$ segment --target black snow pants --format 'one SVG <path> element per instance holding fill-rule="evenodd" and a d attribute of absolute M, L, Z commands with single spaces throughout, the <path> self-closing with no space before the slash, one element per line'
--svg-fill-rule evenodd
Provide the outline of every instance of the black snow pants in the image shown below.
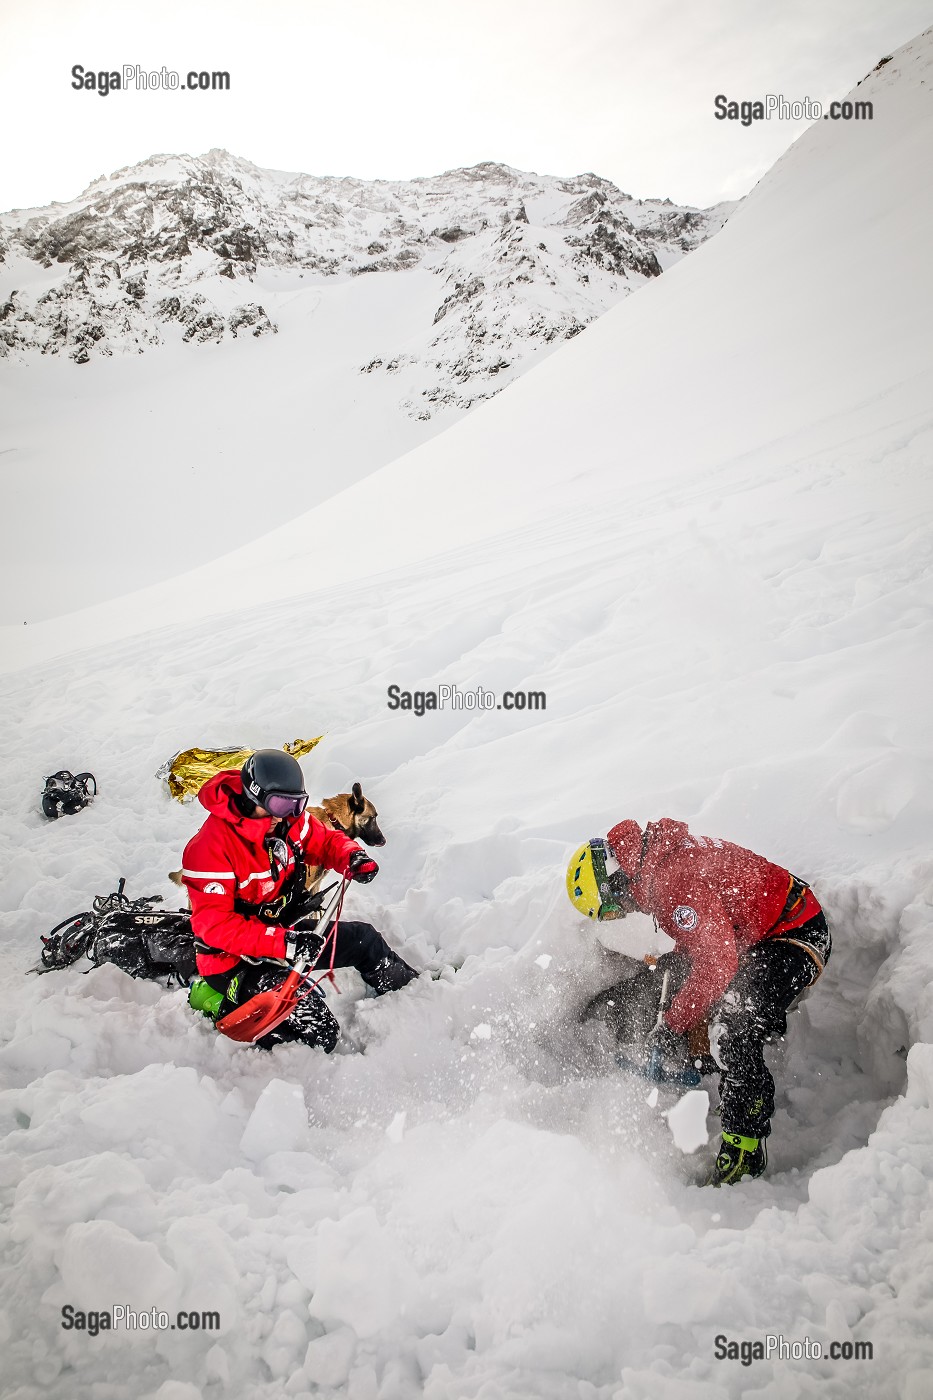
<path fill-rule="evenodd" d="M 774 1080 L 764 1061 L 764 1043 L 784 1036 L 787 1029 L 786 1013 L 798 996 L 815 982 L 831 953 L 832 942 L 823 913 L 784 935 L 767 938 L 749 948 L 740 959 L 738 970 L 710 1018 L 710 1045 L 721 1070 L 720 1093 L 723 1132 L 758 1138 L 768 1137 L 774 1106 Z"/>
<path fill-rule="evenodd" d="M 341 920 L 338 929 L 334 959 L 334 968 L 355 967 L 364 981 L 379 995 L 405 985 L 418 974 L 394 952 L 375 928 L 367 923 Z M 263 1048 L 294 1041 L 323 1048 L 328 1054 L 335 1048 L 339 1035 L 339 1024 L 319 991 L 302 998 L 290 1017 L 256 1043 Z M 218 1019 L 260 992 L 275 988 L 288 976 L 290 969 L 278 963 L 241 961 L 231 972 L 205 978 L 216 990 L 224 991 L 225 998 L 217 1014 Z M 328 945 L 311 977 L 317 979 L 330 964 L 330 949 Z"/>

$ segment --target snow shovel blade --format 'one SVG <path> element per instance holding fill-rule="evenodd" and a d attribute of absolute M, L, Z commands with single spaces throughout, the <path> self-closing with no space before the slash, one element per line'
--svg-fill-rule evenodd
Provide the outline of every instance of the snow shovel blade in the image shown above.
<path fill-rule="evenodd" d="M 684 1088 L 695 1088 L 701 1083 L 701 1076 L 694 1065 L 686 1065 L 683 1070 L 674 1072 L 664 1071 L 656 1052 L 652 1052 L 648 1062 L 644 1064 L 640 1064 L 619 1053 L 615 1057 L 617 1065 L 627 1072 L 658 1085 L 671 1085 Z"/>
<path fill-rule="evenodd" d="M 294 969 L 279 986 L 257 994 L 246 1002 L 215 1022 L 216 1028 L 229 1037 L 240 1042 L 253 1043 L 276 1028 L 292 1013 L 299 1000 L 298 991 L 301 981 L 300 973 Z"/>
<path fill-rule="evenodd" d="M 616 1055 L 616 1063 L 625 1070 L 658 1085 L 671 1085 L 684 1088 L 696 1088 L 700 1083 L 701 1077 L 695 1065 L 686 1062 L 681 1070 L 669 1071 L 664 1068 L 661 1054 L 654 1042 L 658 1033 L 665 1025 L 664 1014 L 669 1002 L 670 970 L 664 970 L 657 1019 L 654 1029 L 646 1039 L 644 1048 L 648 1051 L 648 1060 L 640 1064 L 628 1059 L 622 1052 Z"/>
<path fill-rule="evenodd" d="M 307 980 L 304 976 L 308 964 L 305 960 L 292 969 L 280 985 L 259 993 L 215 1022 L 215 1027 L 230 1038 L 243 1043 L 254 1043 L 277 1027 L 290 1016 L 302 997 L 301 986 Z M 348 879 L 344 876 L 322 916 L 321 927 L 328 929 L 328 937 L 335 936 Z M 330 919 L 336 909 L 336 917 Z"/>

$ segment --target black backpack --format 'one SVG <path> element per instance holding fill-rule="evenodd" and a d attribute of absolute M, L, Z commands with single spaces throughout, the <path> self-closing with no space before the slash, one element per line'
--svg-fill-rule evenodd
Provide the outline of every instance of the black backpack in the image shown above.
<path fill-rule="evenodd" d="M 56 970 L 72 965 L 85 954 L 95 967 L 110 961 L 133 977 L 187 986 L 196 975 L 196 956 L 189 911 L 155 911 L 152 906 L 161 902 L 162 896 L 156 895 L 131 900 L 124 893 L 125 879 L 121 878 L 116 892 L 94 898 L 93 910 L 68 917 L 42 938 L 41 972 Z"/>
<path fill-rule="evenodd" d="M 66 770 L 61 770 L 45 779 L 45 788 L 40 802 L 44 813 L 51 821 L 63 815 L 73 815 L 87 805 L 97 793 L 97 784 L 93 774 L 89 772 L 82 772 L 75 775 Z"/>

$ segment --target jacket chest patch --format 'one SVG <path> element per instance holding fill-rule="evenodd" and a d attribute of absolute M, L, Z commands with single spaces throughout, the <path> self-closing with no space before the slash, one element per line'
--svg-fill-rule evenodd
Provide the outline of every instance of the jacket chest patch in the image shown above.
<path fill-rule="evenodd" d="M 672 918 L 675 925 L 681 932 L 689 932 L 696 928 L 699 920 L 697 912 L 692 906 L 680 905 L 673 910 Z"/>

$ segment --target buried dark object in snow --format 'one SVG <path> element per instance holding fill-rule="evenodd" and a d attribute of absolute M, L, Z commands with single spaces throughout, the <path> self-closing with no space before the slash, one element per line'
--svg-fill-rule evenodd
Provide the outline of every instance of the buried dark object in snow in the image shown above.
<path fill-rule="evenodd" d="M 63 815 L 73 815 L 88 805 L 97 792 L 97 784 L 93 774 L 87 771 L 74 774 L 67 770 L 61 770 L 45 778 L 45 788 L 42 795 L 41 802 L 43 813 L 52 821 Z"/>
<path fill-rule="evenodd" d="M 185 911 L 157 911 L 152 907 L 161 901 L 161 896 L 153 895 L 132 900 L 124 894 L 125 880 L 121 878 L 116 892 L 94 898 L 92 910 L 70 916 L 42 937 L 41 966 L 35 971 L 46 972 L 67 968 L 85 955 L 94 967 L 110 961 L 133 977 L 186 986 L 195 974 L 195 952 L 189 914 Z"/>

